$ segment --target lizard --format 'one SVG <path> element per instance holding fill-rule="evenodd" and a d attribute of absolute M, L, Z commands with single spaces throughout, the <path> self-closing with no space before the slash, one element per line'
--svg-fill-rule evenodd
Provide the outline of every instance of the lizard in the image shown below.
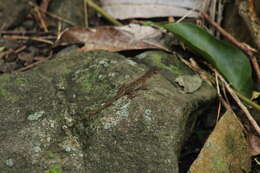
<path fill-rule="evenodd" d="M 92 116 L 100 112 L 106 108 L 110 106 L 116 101 L 120 98 L 126 95 L 129 96 L 131 96 L 138 90 L 145 88 L 146 82 L 149 78 L 150 78 L 155 74 L 159 73 L 161 70 L 161 69 L 157 67 L 154 67 L 150 69 L 141 76 L 128 84 L 123 84 L 118 90 L 115 96 L 106 101 L 102 106 L 88 113 L 91 117 Z M 89 116 L 85 116 L 79 119 L 82 120 L 86 120 L 88 117 Z"/>

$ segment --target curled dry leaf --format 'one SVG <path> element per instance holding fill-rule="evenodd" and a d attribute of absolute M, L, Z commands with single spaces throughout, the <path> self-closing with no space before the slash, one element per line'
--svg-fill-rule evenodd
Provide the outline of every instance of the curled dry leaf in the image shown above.
<path fill-rule="evenodd" d="M 84 47 L 82 49 L 86 51 L 94 50 L 98 50 L 119 51 L 126 50 L 149 49 L 162 49 L 168 51 L 170 50 L 170 46 L 166 44 L 166 42 L 164 39 L 164 35 L 162 31 L 153 28 L 149 26 L 142 26 L 135 24 L 132 24 L 120 27 L 107 26 L 103 26 L 94 28 L 74 27 L 68 29 L 63 32 L 60 37 L 57 44 L 59 45 L 64 44 L 68 44 L 77 42 L 84 43 Z"/>

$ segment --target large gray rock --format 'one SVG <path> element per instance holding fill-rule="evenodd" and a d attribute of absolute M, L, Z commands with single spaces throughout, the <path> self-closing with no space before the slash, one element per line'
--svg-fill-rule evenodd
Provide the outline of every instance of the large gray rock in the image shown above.
<path fill-rule="evenodd" d="M 198 89 L 188 93 L 172 81 L 162 76 L 170 73 L 171 69 L 177 71 L 176 77 L 193 75 L 180 66 L 175 65 L 170 62 L 178 62 L 169 60 L 170 67 L 151 77 L 146 84 L 148 89 L 137 91 L 134 98 L 122 97 L 101 112 L 91 117 L 87 121 L 77 122 L 78 117 L 89 116 L 88 111 L 99 109 L 102 104 L 115 95 L 119 87 L 126 83 L 130 82 L 142 75 L 149 67 L 144 66 L 117 54 L 100 51 L 100 52 L 79 53 L 74 52 L 55 59 L 27 72 L 16 74 L 7 74 L 0 76 L 0 170 L 5 173 L 27 173 L 50 172 L 54 170 L 62 170 L 62 173 L 91 173 L 116 172 L 129 173 L 149 172 L 178 173 L 178 158 L 183 141 L 192 128 L 192 124 L 196 118 L 215 96 L 214 90 L 203 82 Z"/>

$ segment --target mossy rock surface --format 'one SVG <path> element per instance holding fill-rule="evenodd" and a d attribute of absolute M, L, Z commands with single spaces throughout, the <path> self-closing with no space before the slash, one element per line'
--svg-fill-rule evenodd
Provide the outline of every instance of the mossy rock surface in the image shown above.
<path fill-rule="evenodd" d="M 124 173 L 145 172 L 169 172 L 173 173 L 178 172 L 178 157 L 182 143 L 190 130 L 194 120 L 215 97 L 215 91 L 204 82 L 194 93 L 183 93 L 180 87 L 173 85 L 174 81 L 169 81 L 162 73 L 154 75 L 146 82 L 147 90 L 138 90 L 133 98 L 123 96 L 101 112 L 91 117 L 91 121 L 76 122 L 77 119 L 83 116 L 89 116 L 88 112 L 92 111 L 98 108 L 109 99 L 113 97 L 121 86 L 134 80 L 146 72 L 150 68 L 142 64 L 139 64 L 118 54 L 101 51 L 95 52 L 72 52 L 44 63 L 29 71 L 16 74 L 7 74 L 0 76 L 0 157 L 0 170 L 6 173 L 25 173 L 51 172 L 54 168 L 64 173 L 87 173 L 120 172 Z M 183 72 L 188 76 L 192 73 Z"/>

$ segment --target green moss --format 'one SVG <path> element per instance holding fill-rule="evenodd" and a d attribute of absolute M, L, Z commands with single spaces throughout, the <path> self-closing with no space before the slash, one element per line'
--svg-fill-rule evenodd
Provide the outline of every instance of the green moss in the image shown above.
<path fill-rule="evenodd" d="M 4 82 L 9 81 L 10 81 L 11 75 L 9 74 L 3 74 L 2 76 L 1 74 L 0 86 L 2 83 L 2 81 L 6 81 Z"/>
<path fill-rule="evenodd" d="M 57 157 L 53 152 L 49 151 L 47 153 L 48 158 L 51 159 L 56 159 Z"/>
<path fill-rule="evenodd" d="M 2 75 L 0 79 L 0 96 L 7 96 L 8 95 L 8 91 L 5 90 L 7 89 L 4 89 L 6 85 L 6 84 L 10 83 L 10 75 Z"/>
<path fill-rule="evenodd" d="M 232 152 L 230 153 L 236 152 L 237 148 L 236 149 L 237 145 L 235 141 L 234 142 L 234 138 L 235 137 L 231 136 L 235 134 L 229 134 L 231 135 L 226 135 L 225 138 L 225 143 L 228 149 L 228 151 Z"/>
<path fill-rule="evenodd" d="M 182 70 L 177 67 L 178 66 L 170 65 L 169 67 L 171 71 L 172 71 L 179 75 L 183 74 Z"/>
<path fill-rule="evenodd" d="M 72 69 L 70 68 L 68 68 L 64 66 L 62 69 L 61 69 L 64 74 L 68 74 L 72 72 Z"/>
<path fill-rule="evenodd" d="M 23 87 L 28 85 L 27 81 L 23 78 L 19 78 L 15 76 L 12 79 L 10 75 L 2 75 L 0 81 L 0 97 L 4 97 L 7 100 L 11 101 L 13 103 L 19 100 L 16 92 L 19 92 L 17 88 L 17 85 L 23 86 Z M 1 82 L 2 81 L 4 82 Z M 16 83 L 13 83 L 14 82 Z"/>
<path fill-rule="evenodd" d="M 57 164 L 56 164 L 54 165 L 53 165 L 50 169 L 45 171 L 44 173 L 61 173 L 62 171 L 61 165 Z"/>
<path fill-rule="evenodd" d="M 163 65 L 162 62 L 162 58 L 163 58 L 161 54 L 157 53 L 152 54 L 150 55 L 152 60 L 155 65 L 159 65 L 159 66 Z"/>
<path fill-rule="evenodd" d="M 28 85 L 28 83 L 27 79 L 23 78 L 17 78 L 15 81 L 17 85 L 23 86 Z"/>
<path fill-rule="evenodd" d="M 81 83 L 81 85 L 85 92 L 90 92 L 93 87 L 92 83 L 90 81 L 86 79 L 87 80 L 83 80 Z"/>
<path fill-rule="evenodd" d="M 107 82 L 110 80 L 105 80 L 109 77 L 108 76 L 104 70 L 105 69 L 101 66 L 95 66 L 95 69 L 83 69 L 77 73 L 74 79 L 80 86 L 82 90 L 82 92 L 87 93 L 91 93 L 97 90 L 101 89 L 106 91 L 107 89 L 111 89 L 111 84 Z"/>
<path fill-rule="evenodd" d="M 7 95 L 7 91 L 3 89 L 0 89 L 0 97 L 3 97 Z"/>
<path fill-rule="evenodd" d="M 76 80 L 80 81 L 80 84 L 82 88 L 85 92 L 91 92 L 91 91 L 93 88 L 93 84 L 96 83 L 97 79 L 98 78 L 97 73 L 85 72 Z"/>
<path fill-rule="evenodd" d="M 226 160 L 225 162 L 224 158 L 222 158 L 219 154 L 219 157 L 214 157 L 214 164 L 215 170 L 218 170 L 218 172 L 224 172 L 222 173 L 226 172 L 227 169 L 228 171 L 228 166 Z"/>
<path fill-rule="evenodd" d="M 181 75 L 187 73 L 188 69 L 185 65 L 178 60 L 176 55 L 174 55 L 159 51 L 147 51 L 137 56 L 138 59 L 143 63 L 149 66 L 155 66 L 159 67 L 163 69 L 166 69 L 170 71 L 176 75 Z"/>
<path fill-rule="evenodd" d="M 11 93 L 5 89 L 1 88 L 0 89 L 0 97 L 3 97 L 7 100 L 12 101 L 10 102 L 14 103 L 18 100 L 18 96 L 16 94 L 12 93 Z"/>

